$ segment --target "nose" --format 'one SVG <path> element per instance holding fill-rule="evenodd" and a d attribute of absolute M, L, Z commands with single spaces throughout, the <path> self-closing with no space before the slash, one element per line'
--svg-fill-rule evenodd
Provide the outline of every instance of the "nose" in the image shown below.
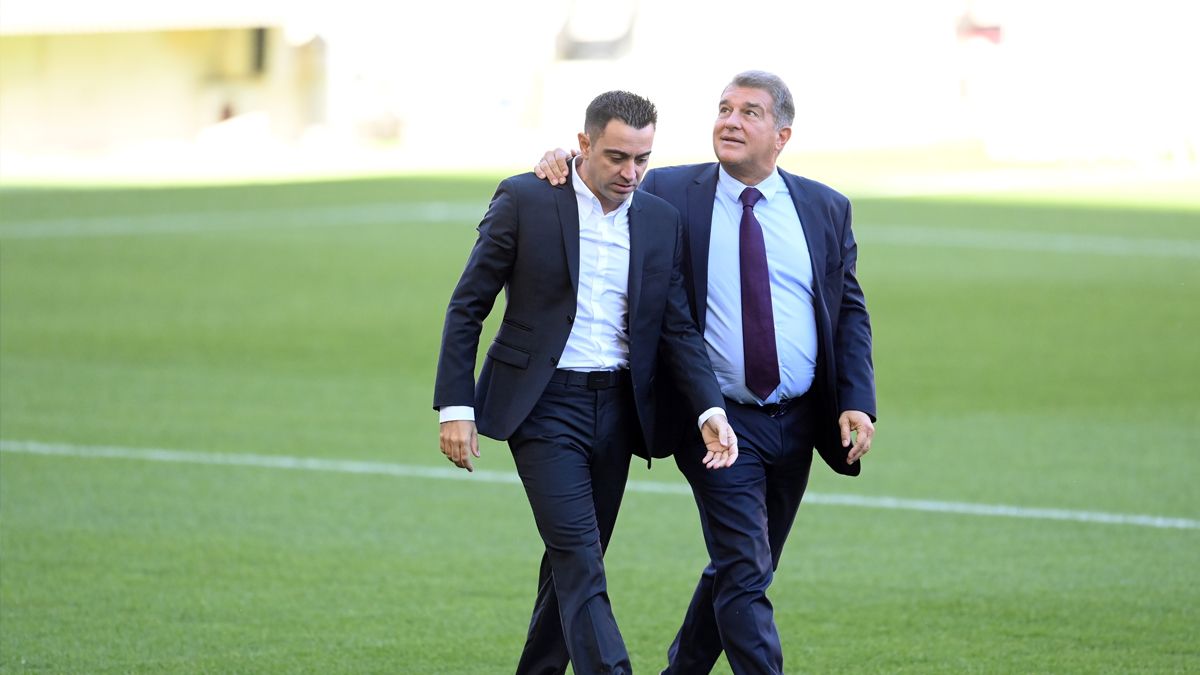
<path fill-rule="evenodd" d="M 637 177 L 636 164 L 633 160 L 631 160 L 621 164 L 620 171 L 620 176 L 628 182 L 635 182 Z"/>

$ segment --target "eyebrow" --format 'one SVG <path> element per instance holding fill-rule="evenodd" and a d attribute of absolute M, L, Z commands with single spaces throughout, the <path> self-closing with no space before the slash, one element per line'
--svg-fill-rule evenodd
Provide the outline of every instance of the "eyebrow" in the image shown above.
<path fill-rule="evenodd" d="M 603 151 L 608 155 L 615 158 L 623 158 L 633 156 L 637 158 L 642 158 L 649 157 L 651 153 L 648 152 L 637 155 L 621 150 L 613 149 Z"/>
<path fill-rule="evenodd" d="M 743 107 L 751 108 L 755 108 L 765 110 L 765 106 L 759 103 L 755 102 L 747 102 L 743 104 Z M 728 99 L 722 99 L 719 104 L 721 106 L 732 106 Z"/>

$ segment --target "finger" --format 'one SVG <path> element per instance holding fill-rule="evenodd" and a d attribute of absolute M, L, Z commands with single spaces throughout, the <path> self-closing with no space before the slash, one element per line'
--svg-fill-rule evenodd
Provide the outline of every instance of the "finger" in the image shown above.
<path fill-rule="evenodd" d="M 839 424 L 842 447 L 849 447 L 851 443 L 849 417 L 843 416 L 839 418 Z"/>
<path fill-rule="evenodd" d="M 719 468 L 723 465 L 726 453 L 724 450 L 718 449 L 719 450 L 710 451 L 711 458 L 707 461 L 705 463 L 706 468 L 711 470 Z"/>
<path fill-rule="evenodd" d="M 467 441 L 461 438 L 454 437 L 447 439 L 446 447 L 444 451 L 447 457 L 459 467 L 465 468 L 463 463 L 467 458 L 469 451 Z"/>
<path fill-rule="evenodd" d="M 704 464 L 708 469 L 712 470 L 724 468 L 730 464 L 730 451 L 727 449 L 718 449 L 720 450 L 710 451 L 711 459 Z"/>
<path fill-rule="evenodd" d="M 538 166 L 544 176 L 551 184 L 556 185 L 565 183 L 566 173 L 566 169 L 550 159 L 543 158 Z"/>
<path fill-rule="evenodd" d="M 847 461 L 848 464 L 853 464 L 861 456 L 860 447 L 860 443 L 856 442 L 848 448 Z"/>
<path fill-rule="evenodd" d="M 713 461 L 708 464 L 707 468 L 711 470 L 716 470 L 724 467 L 727 455 L 726 451 L 720 451 L 714 454 Z"/>
<path fill-rule="evenodd" d="M 561 148 L 554 151 L 547 152 L 543 157 L 538 166 L 542 169 L 550 183 L 556 185 L 565 183 L 568 170 L 567 167 L 567 160 L 570 157 Z"/>
<path fill-rule="evenodd" d="M 481 457 L 479 447 L 478 437 L 476 434 L 472 434 L 470 441 L 471 453 L 475 457 Z"/>
<path fill-rule="evenodd" d="M 469 461 L 466 445 L 461 439 L 457 439 L 453 447 L 451 458 L 455 465 L 461 468 L 466 468 L 466 465 Z"/>
<path fill-rule="evenodd" d="M 721 429 L 720 440 L 722 446 L 727 449 L 735 443 L 735 437 L 732 428 L 727 424 Z"/>
<path fill-rule="evenodd" d="M 859 440 L 869 449 L 872 443 L 875 432 L 873 425 L 869 425 L 859 430 Z"/>
<path fill-rule="evenodd" d="M 555 152 L 555 169 L 559 179 L 558 183 L 565 183 L 568 173 L 568 164 L 570 160 L 578 154 L 573 149 L 570 153 L 560 152 Z"/>
<path fill-rule="evenodd" d="M 872 436 L 874 435 L 866 430 L 860 430 L 855 447 L 851 450 L 851 454 L 855 460 L 859 459 L 864 456 L 870 451 Z"/>

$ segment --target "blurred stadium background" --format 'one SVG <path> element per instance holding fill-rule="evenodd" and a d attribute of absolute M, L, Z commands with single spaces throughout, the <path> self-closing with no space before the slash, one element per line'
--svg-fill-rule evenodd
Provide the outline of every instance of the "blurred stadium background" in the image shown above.
<path fill-rule="evenodd" d="M 572 144 L 588 99 L 615 86 L 647 94 L 661 109 L 654 164 L 709 160 L 714 99 L 733 72 L 758 67 L 781 73 L 798 96 L 797 130 L 780 164 L 838 187 L 854 198 L 861 270 L 874 320 L 881 417 L 878 438 L 861 479 L 843 480 L 818 467 L 773 590 L 790 673 L 1200 673 L 1200 386 L 1200 97 L 1195 2 L 974 1 L 715 4 L 672 1 L 367 3 L 210 0 L 204 3 L 0 1 L 0 673 L 510 673 L 533 599 L 539 542 L 504 445 L 486 442 L 476 475 L 445 470 L 429 404 L 442 312 L 498 178 L 530 167 L 544 149 Z M 639 673 L 658 670 L 705 558 L 692 501 L 670 461 L 635 470 L 607 563 L 613 603 Z"/>
<path fill-rule="evenodd" d="M 1200 17 L 1196 4 L 1164 0 L 1130 2 L 942 0 L 908 3 L 855 0 L 838 3 L 768 2 L 751 15 L 731 17 L 726 5 L 668 0 L 456 2 L 424 3 L 419 11 L 405 3 L 216 0 L 187 4 L 121 0 L 105 3 L 10 0 L 0 6 L 0 177 L 64 178 L 78 176 L 235 178 L 245 176 L 406 170 L 525 167 L 533 149 L 570 144 L 579 124 L 580 112 L 597 90 L 621 87 L 645 93 L 658 103 L 662 117 L 655 149 L 662 162 L 704 161 L 713 99 L 734 71 L 767 66 L 794 84 L 801 128 L 788 149 L 791 162 L 808 152 L 947 149 L 983 160 L 1025 163 L 1105 163 L 1137 168 L 1122 178 L 1159 178 L 1170 170 L 1194 172 L 1200 157 L 1200 89 L 1194 85 L 1200 45 L 1191 34 Z M 977 184 L 1004 182 L 993 174 Z"/>

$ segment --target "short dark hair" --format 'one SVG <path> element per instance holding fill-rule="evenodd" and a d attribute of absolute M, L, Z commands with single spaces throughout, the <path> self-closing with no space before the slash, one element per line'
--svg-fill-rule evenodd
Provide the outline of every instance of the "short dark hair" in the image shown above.
<path fill-rule="evenodd" d="M 790 90 L 780 77 L 769 72 L 754 70 L 750 70 L 735 75 L 729 86 L 759 89 L 765 91 L 772 97 L 773 103 L 772 113 L 775 119 L 776 130 L 791 126 L 795 115 L 795 107 Z"/>
<path fill-rule="evenodd" d="M 626 91 L 615 90 L 602 93 L 591 101 L 586 112 L 584 129 L 590 139 L 598 138 L 612 119 L 617 119 L 635 129 L 642 129 L 649 125 L 657 125 L 657 112 L 655 106 L 645 98 Z"/>

